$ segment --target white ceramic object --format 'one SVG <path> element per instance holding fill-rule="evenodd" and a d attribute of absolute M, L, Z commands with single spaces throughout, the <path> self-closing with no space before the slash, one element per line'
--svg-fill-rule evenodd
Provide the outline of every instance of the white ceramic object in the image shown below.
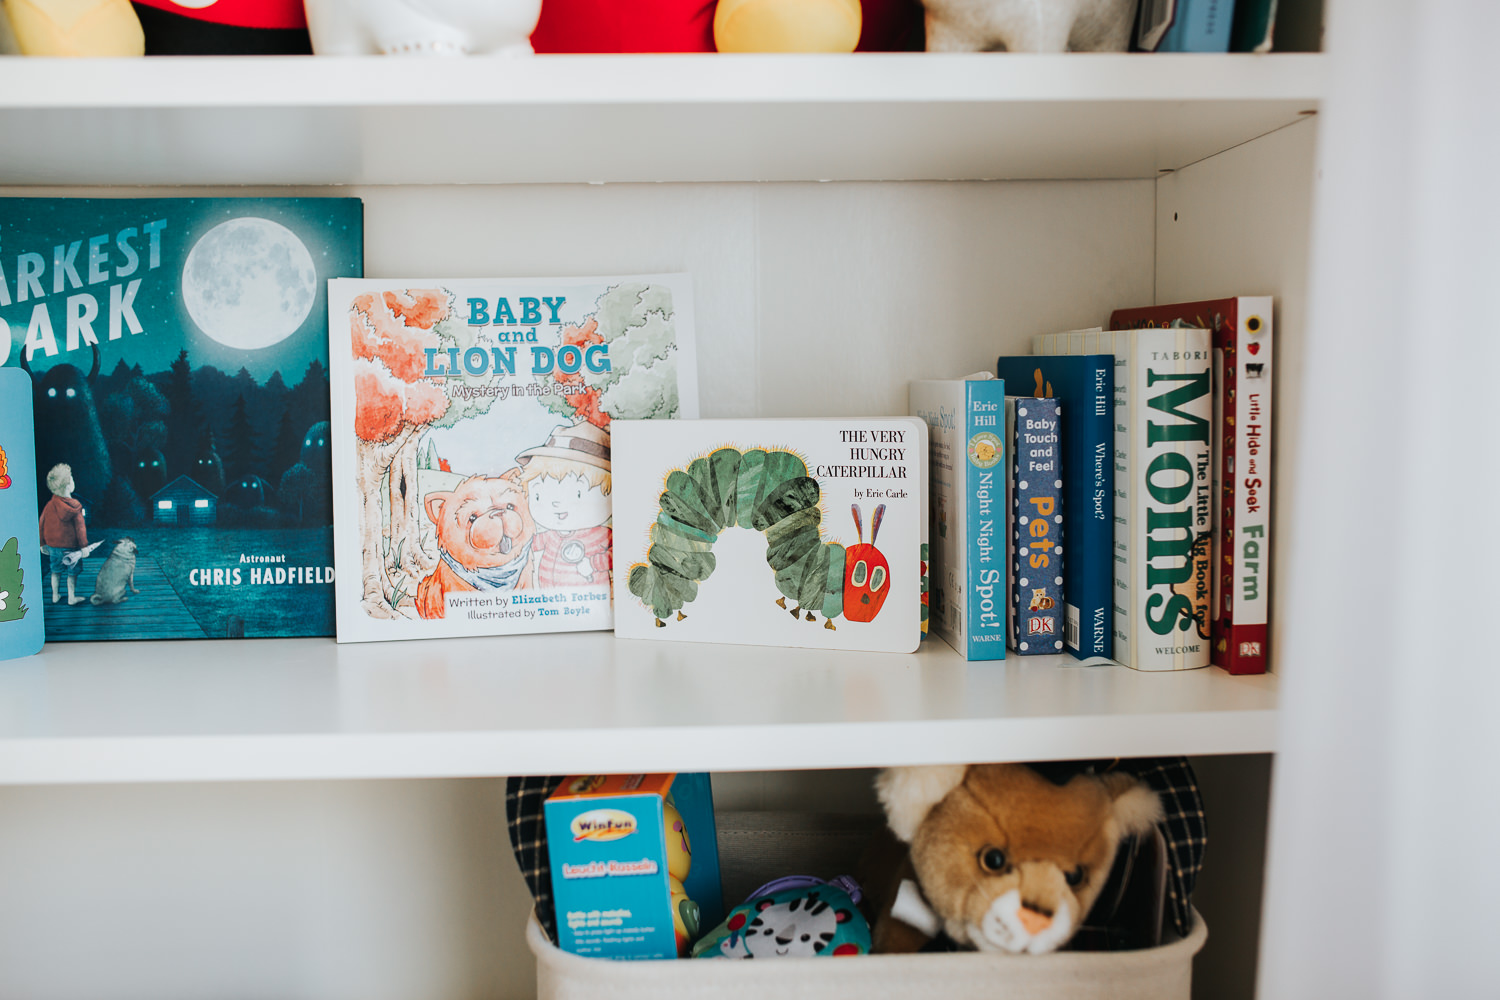
<path fill-rule="evenodd" d="M 319 55 L 365 55 L 374 54 L 440 56 L 475 54 L 532 54 L 529 38 L 538 20 L 542 0 L 306 0 L 305 8 L 313 49 Z"/>
<path fill-rule="evenodd" d="M 1019 52 L 1124 51 L 1128 48 L 1138 0 L 925 0 L 927 50 L 957 52 L 998 50 Z"/>

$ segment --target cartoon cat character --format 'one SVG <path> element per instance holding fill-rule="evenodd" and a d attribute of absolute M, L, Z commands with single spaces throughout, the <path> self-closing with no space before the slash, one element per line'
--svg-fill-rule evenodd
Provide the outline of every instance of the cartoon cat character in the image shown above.
<path fill-rule="evenodd" d="M 1049 610 L 1055 607 L 1055 600 L 1047 595 L 1045 588 L 1038 588 L 1033 590 L 1032 596 L 1029 605 L 1029 611 Z"/>
<path fill-rule="evenodd" d="M 139 589 L 134 586 L 134 577 L 138 548 L 133 539 L 126 537 L 116 544 L 97 575 L 94 592 L 89 599 L 92 605 L 117 604 L 128 599 L 127 590 L 138 595 Z"/>
<path fill-rule="evenodd" d="M 419 582 L 415 599 L 416 610 L 423 619 L 445 618 L 445 594 L 458 591 L 499 592 L 530 588 L 527 574 L 536 527 L 528 508 L 526 491 L 519 482 L 520 469 L 513 469 L 497 477 L 472 476 L 458 483 L 453 490 L 427 494 L 423 505 L 434 526 L 439 549 L 439 561 L 433 572 Z"/>
<path fill-rule="evenodd" d="M 779 902 L 769 897 L 755 902 L 756 915 L 738 933 L 725 939 L 720 946 L 721 957 L 744 959 L 778 957 L 811 957 L 821 954 L 835 938 L 840 925 L 849 922 L 853 916 L 852 910 L 834 907 L 822 899 L 816 890 L 788 901 Z"/>

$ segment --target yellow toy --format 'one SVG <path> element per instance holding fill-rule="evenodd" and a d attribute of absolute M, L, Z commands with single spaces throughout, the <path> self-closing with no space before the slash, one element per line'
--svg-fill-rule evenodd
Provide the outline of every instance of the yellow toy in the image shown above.
<path fill-rule="evenodd" d="M 719 52 L 753 52 L 772 53 L 807 52 L 845 53 L 854 51 L 859 41 L 862 23 L 860 0 L 719 0 L 714 19 L 714 39 Z"/>
<path fill-rule="evenodd" d="M 143 30 L 129 0 L 6 0 L 5 5 L 20 51 L 25 55 L 42 56 L 143 56 L 145 47 Z"/>
<path fill-rule="evenodd" d="M 663 818 L 666 829 L 666 847 L 671 907 L 679 957 L 686 957 L 700 929 L 700 914 L 698 905 L 688 897 L 683 884 L 691 869 L 691 846 L 685 825 L 679 812 L 671 802 L 663 803 Z"/>

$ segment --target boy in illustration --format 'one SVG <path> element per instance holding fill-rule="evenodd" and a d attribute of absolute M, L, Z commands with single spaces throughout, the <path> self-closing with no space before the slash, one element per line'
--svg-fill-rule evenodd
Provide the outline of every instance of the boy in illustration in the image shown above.
<path fill-rule="evenodd" d="M 586 421 L 555 428 L 545 445 L 522 453 L 517 459 L 522 467 L 521 481 L 528 494 L 530 510 L 537 526 L 533 575 L 535 587 L 546 588 L 611 584 L 611 560 L 610 443 L 608 431 Z"/>
<path fill-rule="evenodd" d="M 416 612 L 423 619 L 445 618 L 447 592 L 510 591 L 529 587 L 529 569 L 535 526 L 527 509 L 526 492 L 519 482 L 520 470 L 515 468 L 498 477 L 470 476 L 450 490 L 427 494 L 424 505 L 428 516 L 434 523 L 440 558 L 434 571 L 419 582 L 415 597 Z"/>
<path fill-rule="evenodd" d="M 53 495 L 42 510 L 39 523 L 43 551 L 49 556 L 53 604 L 59 602 L 59 576 L 66 575 L 68 605 L 83 603 L 87 599 L 76 595 L 76 580 L 82 568 L 82 557 L 67 561 L 65 557 L 88 547 L 83 508 L 80 502 L 72 497 L 75 486 L 70 465 L 59 463 L 47 473 L 46 484 Z"/>

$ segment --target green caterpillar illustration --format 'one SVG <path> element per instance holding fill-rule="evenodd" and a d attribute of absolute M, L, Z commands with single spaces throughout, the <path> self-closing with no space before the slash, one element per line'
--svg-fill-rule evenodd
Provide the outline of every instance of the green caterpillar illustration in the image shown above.
<path fill-rule="evenodd" d="M 792 617 L 816 622 L 815 611 L 825 616 L 824 628 L 837 629 L 832 620 L 842 614 L 848 621 L 869 622 L 876 616 L 889 593 L 889 565 L 874 543 L 886 506 L 881 503 L 872 514 L 870 543 L 863 542 L 861 516 L 857 504 L 851 508 L 860 543 L 849 547 L 821 540 L 821 488 L 798 456 L 785 450 L 740 450 L 724 447 L 691 462 L 685 470 L 674 470 L 667 476 L 656 521 L 651 526 L 647 561 L 630 567 L 627 588 L 652 610 L 659 628 L 674 611 L 680 621 L 686 617 L 682 609 L 696 598 L 699 586 L 717 567 L 712 548 L 721 530 L 735 525 L 764 532 L 767 539 L 766 561 L 774 572 L 780 607 L 793 600 Z"/>

